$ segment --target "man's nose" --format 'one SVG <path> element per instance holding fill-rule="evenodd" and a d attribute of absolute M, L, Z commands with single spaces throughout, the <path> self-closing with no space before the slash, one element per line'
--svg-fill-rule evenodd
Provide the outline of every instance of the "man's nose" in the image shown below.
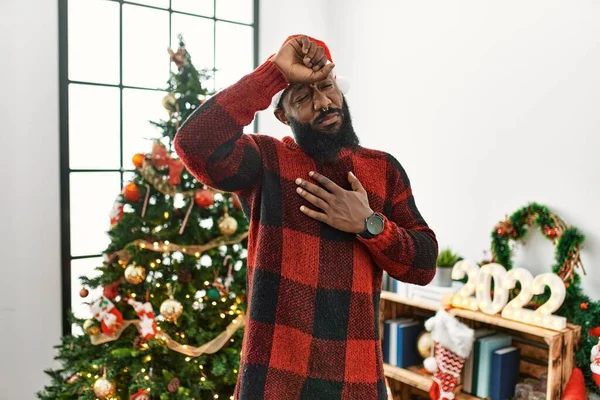
<path fill-rule="evenodd" d="M 313 97 L 313 101 L 314 111 L 318 111 L 324 108 L 329 108 L 332 103 L 332 102 L 324 93 L 317 89 L 314 92 Z"/>

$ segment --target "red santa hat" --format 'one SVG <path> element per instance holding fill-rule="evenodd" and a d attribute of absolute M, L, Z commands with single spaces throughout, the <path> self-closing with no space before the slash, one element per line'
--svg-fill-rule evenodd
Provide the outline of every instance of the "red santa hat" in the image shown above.
<path fill-rule="evenodd" d="M 349 82 L 346 78 L 336 75 L 335 67 L 332 73 L 338 87 L 343 94 L 347 94 L 349 92 L 350 86 Z M 309 40 L 316 42 L 318 46 L 323 47 L 325 55 L 329 63 L 333 62 L 332 56 L 328 47 L 324 42 L 314 38 L 307 36 Z M 282 90 L 273 96 L 272 103 L 272 107 L 276 109 L 286 88 Z M 284 42 L 281 47 L 291 40 L 304 35 L 300 34 L 296 34 L 288 37 Z"/>

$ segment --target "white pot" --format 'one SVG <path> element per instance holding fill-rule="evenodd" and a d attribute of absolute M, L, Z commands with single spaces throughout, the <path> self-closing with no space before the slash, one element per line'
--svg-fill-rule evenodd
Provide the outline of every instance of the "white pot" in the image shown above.
<path fill-rule="evenodd" d="M 452 269 L 454 268 L 440 267 L 436 267 L 436 278 L 435 282 L 437 286 L 444 287 L 451 287 L 453 282 L 452 275 Z"/>

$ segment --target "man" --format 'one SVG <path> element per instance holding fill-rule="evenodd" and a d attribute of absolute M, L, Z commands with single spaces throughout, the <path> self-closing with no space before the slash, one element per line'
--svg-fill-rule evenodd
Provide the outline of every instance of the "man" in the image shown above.
<path fill-rule="evenodd" d="M 241 354 L 240 371 L 234 397 L 241 400 L 267 399 L 280 400 L 386 399 L 379 326 L 379 305 L 383 271 L 402 281 L 425 285 L 434 277 L 437 252 L 437 239 L 416 208 L 407 176 L 398 161 L 389 154 L 361 147 L 353 130 L 348 106 L 335 77 L 330 52 L 324 43 L 305 36 L 291 36 L 275 55 L 237 83 L 215 95 L 190 116 L 175 136 L 175 148 L 186 166 L 200 181 L 212 187 L 238 194 L 250 223 L 247 266 L 248 286 L 248 314 Z M 271 102 L 275 105 L 275 115 L 282 122 L 291 126 L 295 139 L 287 136 L 281 141 L 269 136 L 243 133 L 243 127 L 251 123 L 256 112 L 267 108 Z"/>

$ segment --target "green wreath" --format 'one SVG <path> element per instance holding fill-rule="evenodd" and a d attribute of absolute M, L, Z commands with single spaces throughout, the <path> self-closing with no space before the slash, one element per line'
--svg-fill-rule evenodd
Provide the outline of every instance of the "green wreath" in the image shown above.
<path fill-rule="evenodd" d="M 511 242 L 522 240 L 529 228 L 536 227 L 540 228 L 543 235 L 555 244 L 555 263 L 552 267 L 552 272 L 558 274 L 565 283 L 567 289 L 565 301 L 556 314 L 566 317 L 568 321 L 582 327 L 582 337 L 576 355 L 576 364 L 583 372 L 588 390 L 600 395 L 600 388 L 595 384 L 589 366 L 591 349 L 599 340 L 589 332 L 600 324 L 600 302 L 591 300 L 582 290 L 577 268 L 581 269 L 585 273 L 580 257 L 581 247 L 585 238 L 583 234 L 576 228 L 567 225 L 565 221 L 549 211 L 547 207 L 536 203 L 532 203 L 518 210 L 495 226 L 491 234 L 492 262 L 496 262 L 502 265 L 508 270 L 513 267 L 512 258 Z"/>

